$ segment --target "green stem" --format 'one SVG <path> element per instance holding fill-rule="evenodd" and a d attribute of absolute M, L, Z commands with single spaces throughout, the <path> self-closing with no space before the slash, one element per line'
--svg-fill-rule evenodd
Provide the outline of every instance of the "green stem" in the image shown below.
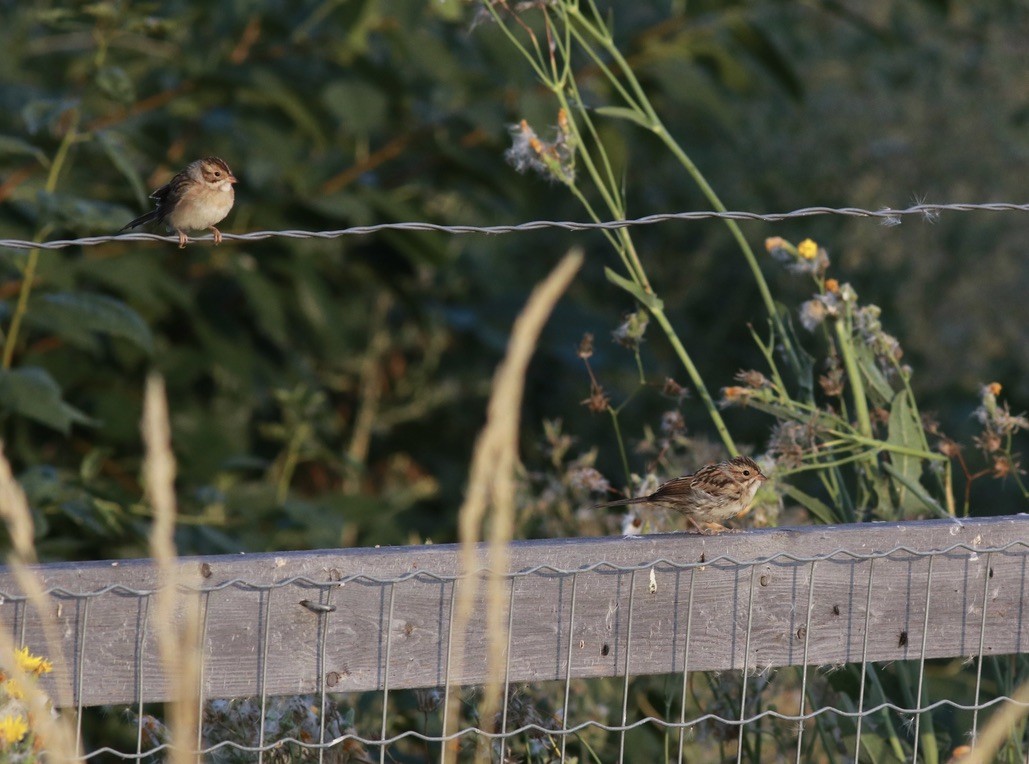
<path fill-rule="evenodd" d="M 630 108 L 642 112 L 649 123 L 649 129 L 654 132 L 681 164 L 716 211 L 726 212 L 727 208 L 703 175 L 667 129 L 654 109 L 631 67 L 610 36 L 601 32 L 602 24 L 593 25 L 574 8 L 571 13 L 579 22 L 599 43 L 614 61 L 635 95 L 635 100 L 627 95 L 622 96 Z M 783 345 L 795 374 L 800 374 L 802 368 L 798 354 L 789 339 L 769 288 L 753 251 L 737 223 L 732 220 L 724 220 L 726 225 L 742 251 L 754 278 L 767 311 L 783 341 Z M 602 69 L 612 83 L 616 83 L 618 78 L 604 66 Z M 591 3 L 595 15 L 600 14 Z M 623 93 L 621 85 L 617 83 L 617 89 Z"/>
<path fill-rule="evenodd" d="M 574 137 L 581 149 L 579 153 L 594 185 L 600 193 L 614 219 L 621 219 L 625 217 L 624 207 L 618 194 L 612 167 L 597 130 L 585 109 L 579 109 L 577 113 L 599 154 L 599 159 L 603 166 L 603 173 L 594 160 L 592 155 L 587 149 L 575 120 L 570 120 L 574 133 Z M 612 235 L 605 231 L 617 251 L 621 257 L 628 273 L 646 292 L 653 292 L 644 268 L 633 243 L 628 229 L 622 228 Z M 562 108 L 570 115 L 573 111 L 563 90 L 553 90 Z M 569 88 L 579 103 L 582 100 L 574 80 L 569 78 Z M 580 200 L 581 203 L 586 204 L 585 198 L 577 187 L 569 186 Z M 587 204 L 587 209 L 598 223 L 599 219 Z"/>
<path fill-rule="evenodd" d="M 10 370 L 16 342 L 19 333 L 23 317 L 27 311 L 27 305 L 36 271 L 40 250 L 35 248 L 29 251 L 28 258 L 23 274 L 22 283 L 17 304 L 12 318 L 10 327 L 4 344 L 2 362 L 2 370 Z M 36 238 L 41 240 L 46 234 L 40 234 Z M 45 226 L 43 230 L 47 230 L 50 226 Z"/>
<path fill-rule="evenodd" d="M 911 456 L 929 460 L 946 461 L 947 457 L 941 454 L 898 445 L 850 433 L 846 433 L 828 428 L 827 432 L 840 438 L 871 447 L 877 450 L 884 450 L 903 455 Z"/>
<path fill-rule="evenodd" d="M 619 453 L 625 475 L 626 482 L 626 486 L 631 489 L 632 485 L 631 476 L 627 455 L 618 419 L 618 411 L 608 405 L 608 410 L 611 416 Z"/>
<path fill-rule="evenodd" d="M 675 332 L 662 309 L 651 309 L 652 314 L 665 333 L 674 350 L 687 372 L 701 400 L 724 443 L 730 455 L 735 457 L 739 453 L 725 423 L 700 374 L 688 353 Z"/>
<path fill-rule="evenodd" d="M 850 382 L 859 432 L 866 437 L 871 437 L 872 429 L 863 380 L 853 349 L 850 333 L 849 308 L 845 319 L 833 321 L 838 341 L 840 354 L 843 358 L 845 368 Z"/>
<path fill-rule="evenodd" d="M 14 353 L 23 318 L 26 314 L 39 259 L 40 250 L 35 248 L 29 251 L 28 257 L 23 273 L 22 283 L 17 304 L 11 320 L 11 324 L 4 343 L 2 361 L 2 369 L 7 370 L 11 368 Z M 71 146 L 76 142 L 78 134 L 79 113 L 76 111 L 69 127 L 61 141 L 50 167 L 44 189 L 49 194 L 54 192 L 62 168 L 66 160 Z M 35 237 L 37 241 L 42 241 L 52 231 L 52 225 L 48 223 L 42 227 Z"/>
<path fill-rule="evenodd" d="M 904 761 L 908 759 L 891 719 L 889 710 L 884 708 L 880 711 L 885 729 L 885 736 L 890 744 L 892 751 L 899 761 Z M 868 666 L 867 674 L 870 680 L 870 683 L 874 685 L 879 694 L 882 703 L 890 703 L 890 698 L 886 695 L 885 691 L 876 671 L 875 666 Z"/>
<path fill-rule="evenodd" d="M 821 461 L 811 464 L 782 471 L 777 475 L 780 477 L 787 477 L 796 474 L 813 470 L 823 470 L 841 466 L 846 464 L 863 461 L 871 455 L 877 453 L 878 449 L 871 449 L 850 457 L 846 457 L 832 461 Z"/>
<path fill-rule="evenodd" d="M 281 506 L 286 503 L 295 470 L 299 464 L 302 447 L 310 435 L 310 426 L 306 423 L 301 423 L 293 433 L 288 443 L 285 457 L 283 461 L 283 466 L 276 484 L 276 503 Z"/>

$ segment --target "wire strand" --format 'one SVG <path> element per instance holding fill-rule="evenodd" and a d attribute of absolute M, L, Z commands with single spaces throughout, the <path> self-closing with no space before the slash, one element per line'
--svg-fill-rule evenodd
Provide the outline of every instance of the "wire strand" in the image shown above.
<path fill-rule="evenodd" d="M 820 206 L 803 208 L 783 213 L 758 213 L 743 211 L 696 211 L 651 214 L 640 218 L 599 222 L 583 222 L 538 220 L 512 225 L 477 226 L 469 225 L 446 225 L 421 222 L 397 222 L 319 231 L 295 230 L 256 231 L 239 234 L 222 233 L 223 241 L 259 241 L 273 238 L 330 240 L 344 237 L 369 235 L 385 231 L 433 232 L 451 234 L 480 234 L 491 235 L 554 229 L 569 231 L 613 230 L 675 221 L 726 220 L 761 222 L 773 222 L 827 215 L 878 219 L 887 225 L 898 225 L 903 217 L 918 216 L 933 223 L 941 212 L 1029 212 L 1029 203 L 952 203 L 948 204 L 920 204 L 902 209 L 885 208 L 874 210 L 850 207 L 836 208 Z M 0 248 L 56 250 L 76 246 L 95 246 L 111 242 L 130 243 L 149 241 L 178 243 L 178 236 L 141 233 L 127 233 L 38 242 L 16 239 L 0 239 Z M 191 238 L 197 242 L 213 241 L 213 235 Z"/>

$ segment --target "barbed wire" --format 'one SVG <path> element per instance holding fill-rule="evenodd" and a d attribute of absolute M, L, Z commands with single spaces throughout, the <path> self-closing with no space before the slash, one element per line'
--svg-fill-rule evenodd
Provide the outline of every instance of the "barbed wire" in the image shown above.
<path fill-rule="evenodd" d="M 1029 203 L 950 203 L 946 204 L 918 204 L 902 209 L 883 208 L 874 210 L 851 207 L 835 208 L 821 206 L 809 207 L 782 213 L 757 213 L 745 211 L 695 211 L 653 214 L 637 218 L 597 222 L 583 222 L 539 220 L 510 225 L 477 226 L 471 225 L 448 225 L 419 222 L 385 223 L 322 231 L 298 230 L 278 230 L 256 231 L 241 234 L 221 233 L 223 241 L 259 241 L 273 238 L 330 240 L 350 236 L 362 236 L 388 231 L 429 232 L 452 234 L 480 234 L 491 235 L 554 229 L 573 231 L 613 230 L 676 221 L 725 220 L 759 222 L 775 222 L 826 215 L 880 219 L 886 225 L 899 225 L 903 216 L 918 216 L 933 223 L 942 212 L 970 212 L 975 211 L 998 212 L 1029 212 Z M 74 246 L 94 246 L 110 242 L 130 243 L 148 241 L 179 243 L 177 236 L 142 233 L 127 233 L 38 242 L 16 239 L 0 239 L 0 248 L 57 250 Z M 213 241 L 212 235 L 205 235 L 190 239 L 197 242 Z"/>
<path fill-rule="evenodd" d="M 933 550 L 919 550 L 903 545 L 897 545 L 887 550 L 871 552 L 857 552 L 844 547 L 813 555 L 800 555 L 786 551 L 754 558 L 738 558 L 725 554 L 692 562 L 677 561 L 662 557 L 628 565 L 602 559 L 578 568 L 563 568 L 550 564 L 540 564 L 520 570 L 500 572 L 500 577 L 509 580 L 540 574 L 567 576 L 589 573 L 601 569 L 615 573 L 629 573 L 658 568 L 684 571 L 722 565 L 749 567 L 780 561 L 810 563 L 845 557 L 857 562 L 887 558 L 899 554 L 909 555 L 918 559 L 947 555 L 957 551 L 965 551 L 973 555 L 1000 554 L 1017 547 L 1029 550 L 1029 541 L 1014 540 L 999 546 L 981 547 L 964 542 Z M 270 591 L 296 585 L 320 589 L 338 588 L 354 581 L 374 585 L 393 585 L 416 579 L 448 583 L 475 576 L 486 577 L 494 575 L 492 568 L 480 567 L 470 573 L 438 573 L 425 569 L 412 570 L 393 577 L 383 577 L 362 573 L 349 574 L 334 580 L 317 580 L 304 575 L 290 576 L 275 582 L 259 583 L 240 578 L 232 578 L 210 586 L 177 585 L 178 590 L 185 593 L 206 594 L 234 587 L 256 591 Z M 43 590 L 42 595 L 74 599 L 93 598 L 110 593 L 141 597 L 148 597 L 157 593 L 159 588 L 137 588 L 122 584 L 109 584 L 94 590 L 77 592 L 57 585 Z M 0 603 L 27 601 L 30 596 L 0 591 Z M 279 558 L 288 559 L 289 553 L 280 553 Z M 47 566 L 40 566 L 37 570 L 44 572 Z M 305 556 L 307 552 L 297 552 L 297 556 Z M 631 544 L 631 537 L 625 541 Z"/>

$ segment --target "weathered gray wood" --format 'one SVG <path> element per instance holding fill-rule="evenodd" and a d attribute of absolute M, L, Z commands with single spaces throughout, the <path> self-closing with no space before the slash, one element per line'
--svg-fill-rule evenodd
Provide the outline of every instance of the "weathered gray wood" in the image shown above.
<path fill-rule="evenodd" d="M 605 538 L 517 542 L 511 546 L 511 572 L 546 564 L 572 572 L 605 561 L 622 568 L 669 560 L 635 572 L 605 566 L 574 574 L 547 570 L 510 577 L 514 609 L 509 672 L 512 681 L 564 679 L 571 628 L 571 676 L 592 677 L 681 671 L 687 658 L 689 670 L 721 670 L 801 664 L 828 664 L 861 661 L 864 648 L 870 661 L 920 658 L 924 639 L 926 658 L 978 655 L 985 592 L 987 601 L 982 651 L 988 655 L 1029 651 L 1029 516 L 988 519 L 788 528 L 709 536 L 673 534 L 631 539 Z M 387 680 L 390 688 L 442 685 L 447 677 L 447 650 L 453 580 L 437 580 L 424 573 L 452 576 L 458 572 L 457 548 L 434 546 L 186 558 L 181 566 L 208 592 L 190 595 L 191 605 L 205 608 L 204 683 L 206 697 L 313 692 L 325 685 L 333 692 L 381 689 Z M 147 560 L 45 565 L 38 570 L 45 588 L 71 591 L 51 595 L 49 604 L 63 641 L 58 651 L 46 646 L 35 609 L 25 604 L 10 573 L 0 568 L 0 623 L 56 664 L 46 689 L 73 697 L 77 670 L 82 670 L 82 704 L 136 703 L 138 683 L 145 701 L 166 700 L 169 690 L 158 663 L 152 597 L 119 590 L 83 597 L 113 584 L 151 592 L 156 573 Z M 484 601 L 479 602 L 468 630 L 466 659 L 455 680 L 468 684 L 485 680 Z M 912 549 L 869 561 L 841 553 L 815 562 L 805 561 L 841 550 L 868 557 L 900 546 Z M 932 554 L 961 543 L 979 550 L 1012 545 L 989 554 L 962 549 Z M 393 584 L 348 577 L 361 574 L 379 579 L 421 574 Z M 299 604 L 302 600 L 327 603 L 333 611 L 321 614 Z M 288 582 L 301 575 L 318 583 Z M 268 645 L 260 640 L 267 617 Z M 871 574 L 871 608 L 865 608 Z M 685 657 L 687 622 L 692 636 Z"/>

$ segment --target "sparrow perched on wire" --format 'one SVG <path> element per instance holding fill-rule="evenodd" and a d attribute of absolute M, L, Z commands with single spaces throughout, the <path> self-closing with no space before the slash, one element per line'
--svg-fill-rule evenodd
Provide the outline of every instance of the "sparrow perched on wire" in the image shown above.
<path fill-rule="evenodd" d="M 208 157 L 193 162 L 150 196 L 156 203 L 155 209 L 135 219 L 122 228 L 118 233 L 150 222 L 165 223 L 179 235 L 179 248 L 184 248 L 188 240 L 185 230 L 198 230 L 209 229 L 213 231 L 215 245 L 222 241 L 221 232 L 214 226 L 227 216 L 234 203 L 234 184 L 238 181 L 222 158 Z"/>
<path fill-rule="evenodd" d="M 760 485 L 767 479 L 753 459 L 745 456 L 738 456 L 726 461 L 705 466 L 695 472 L 666 482 L 650 495 L 597 504 L 595 508 L 642 504 L 650 504 L 678 511 L 700 532 L 704 532 L 700 522 L 715 526 L 714 531 L 725 530 L 723 523 L 744 511 L 753 499 Z"/>

